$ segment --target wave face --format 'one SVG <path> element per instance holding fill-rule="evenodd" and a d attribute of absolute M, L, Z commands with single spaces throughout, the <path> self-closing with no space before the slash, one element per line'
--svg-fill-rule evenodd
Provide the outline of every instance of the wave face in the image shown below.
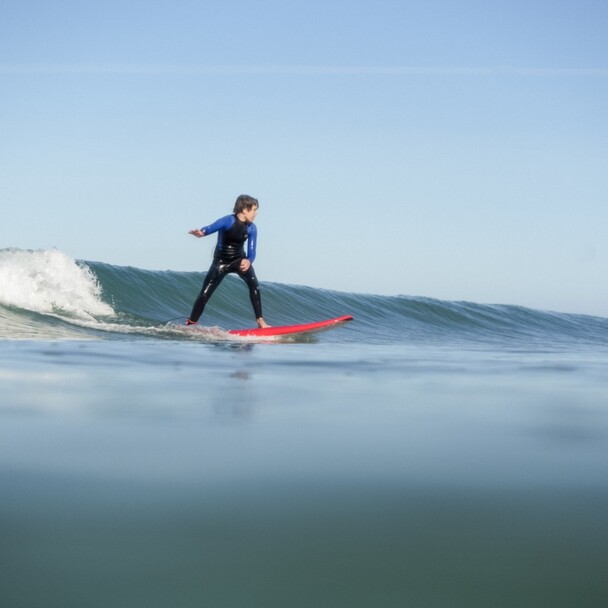
<path fill-rule="evenodd" d="M 253 325 L 253 314 L 245 284 L 235 276 L 228 276 L 209 303 L 202 320 L 209 329 L 200 331 L 186 330 L 182 325 L 200 288 L 205 273 L 165 271 L 151 271 L 96 262 L 77 261 L 59 250 L 0 249 L 0 339 L 112 339 L 137 336 L 177 339 L 228 340 L 223 328 L 247 327 Z M 608 346 L 608 319 L 588 316 L 545 312 L 509 305 L 483 305 L 466 302 L 449 302 L 425 298 L 355 294 L 273 283 L 262 283 L 264 315 L 274 325 L 305 322 L 353 313 L 355 321 L 341 329 L 324 334 L 324 340 L 373 343 L 433 343 L 449 345 L 476 344 L 510 347 L 541 348 L 568 347 L 573 345 Z"/>

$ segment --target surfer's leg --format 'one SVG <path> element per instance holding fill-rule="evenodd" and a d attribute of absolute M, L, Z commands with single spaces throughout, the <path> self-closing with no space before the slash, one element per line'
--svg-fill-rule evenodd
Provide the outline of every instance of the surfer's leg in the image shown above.
<path fill-rule="evenodd" d="M 245 272 L 239 271 L 238 273 L 241 278 L 245 281 L 248 287 L 251 302 L 255 315 L 256 320 L 260 326 L 266 326 L 262 315 L 261 292 L 260 294 L 259 283 L 252 265 Z"/>
<path fill-rule="evenodd" d="M 221 271 L 221 266 L 213 264 L 207 273 L 201 290 L 194 304 L 189 318 L 187 324 L 192 324 L 197 322 L 202 314 L 205 307 L 210 298 L 225 276 L 225 273 Z"/>

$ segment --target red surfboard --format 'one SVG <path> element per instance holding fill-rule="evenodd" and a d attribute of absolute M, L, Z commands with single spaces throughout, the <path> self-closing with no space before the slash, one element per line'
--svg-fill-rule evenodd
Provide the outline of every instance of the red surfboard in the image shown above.
<path fill-rule="evenodd" d="M 241 336 L 256 336 L 260 337 L 278 336 L 305 333 L 312 333 L 336 327 L 353 319 L 353 315 L 345 315 L 339 317 L 311 323 L 270 327 L 266 328 L 253 328 L 228 330 L 229 334 Z"/>

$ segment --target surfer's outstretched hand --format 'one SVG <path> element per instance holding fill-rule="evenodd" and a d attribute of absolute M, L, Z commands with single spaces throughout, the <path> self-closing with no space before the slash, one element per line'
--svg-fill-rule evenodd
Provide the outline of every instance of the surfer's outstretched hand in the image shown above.
<path fill-rule="evenodd" d="M 189 234 L 193 235 L 198 238 L 205 236 L 205 232 L 200 230 L 201 229 L 194 229 L 189 231 Z"/>

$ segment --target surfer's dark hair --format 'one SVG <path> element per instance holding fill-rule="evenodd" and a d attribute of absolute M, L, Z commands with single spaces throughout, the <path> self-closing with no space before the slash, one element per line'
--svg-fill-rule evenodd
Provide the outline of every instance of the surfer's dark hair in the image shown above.
<path fill-rule="evenodd" d="M 237 214 L 245 210 L 249 210 L 254 207 L 259 207 L 258 200 L 248 195 L 241 195 L 237 197 L 234 208 L 232 213 Z"/>

